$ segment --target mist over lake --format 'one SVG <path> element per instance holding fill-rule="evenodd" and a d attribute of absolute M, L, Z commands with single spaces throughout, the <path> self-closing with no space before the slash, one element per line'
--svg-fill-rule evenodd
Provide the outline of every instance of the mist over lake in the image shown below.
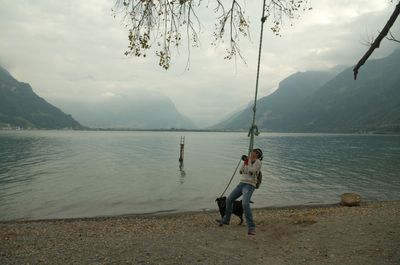
<path fill-rule="evenodd" d="M 248 142 L 247 133 L 166 132 L 54 131 L 0 131 L 0 220 L 78 217 L 206 210 L 216 209 L 215 200 L 224 190 L 242 154 L 247 152 Z M 391 200 L 400 199 L 400 136 L 321 134 L 282 134 L 262 133 L 256 140 L 256 146 L 264 150 L 263 173 L 263 184 L 253 195 L 254 207 L 265 207 L 336 203 L 343 192 L 357 192 L 366 200 Z M 186 136 L 184 167 L 180 170 L 178 161 L 180 136 Z M 240 180 L 237 174 L 228 191 Z"/>

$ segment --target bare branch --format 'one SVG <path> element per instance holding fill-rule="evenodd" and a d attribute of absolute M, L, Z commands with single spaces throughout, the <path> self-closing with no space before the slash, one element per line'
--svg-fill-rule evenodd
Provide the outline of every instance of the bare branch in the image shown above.
<path fill-rule="evenodd" d="M 356 81 L 359 68 L 364 64 L 373 52 L 376 49 L 380 47 L 380 44 L 382 40 L 388 33 L 390 29 L 396 20 L 400 13 L 400 1 L 396 6 L 396 7 L 383 29 L 367 51 L 357 64 L 353 69 L 354 74 L 354 78 Z"/>

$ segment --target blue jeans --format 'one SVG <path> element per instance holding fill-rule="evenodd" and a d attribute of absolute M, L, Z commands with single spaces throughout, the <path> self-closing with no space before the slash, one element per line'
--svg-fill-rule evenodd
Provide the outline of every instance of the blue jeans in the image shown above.
<path fill-rule="evenodd" d="M 222 223 L 227 224 L 229 224 L 231 215 L 232 213 L 233 206 L 233 202 L 242 195 L 243 195 L 242 202 L 244 212 L 247 225 L 249 230 L 255 230 L 255 224 L 253 220 L 252 209 L 251 211 L 250 204 L 250 200 L 253 193 L 255 189 L 255 187 L 250 184 L 244 183 L 239 183 L 226 199 L 226 206 L 225 215 L 222 220 Z"/>

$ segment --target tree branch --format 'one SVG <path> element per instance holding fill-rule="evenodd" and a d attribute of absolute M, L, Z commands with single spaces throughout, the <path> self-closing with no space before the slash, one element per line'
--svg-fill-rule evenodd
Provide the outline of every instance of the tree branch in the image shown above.
<path fill-rule="evenodd" d="M 191 47 L 197 47 L 199 43 L 198 33 L 201 29 L 201 25 L 200 20 L 195 11 L 195 4 L 198 8 L 205 0 L 115 0 L 114 17 L 122 11 L 124 20 L 129 30 L 129 44 L 125 55 L 131 55 L 139 57 L 145 57 L 147 51 L 151 49 L 155 42 L 157 46 L 155 53 L 159 58 L 159 65 L 165 69 L 169 69 L 174 48 L 179 52 L 178 48 L 181 44 L 181 39 L 186 37 L 188 50 L 188 62 L 185 68 L 189 69 L 190 53 Z M 225 39 L 228 45 L 225 59 L 231 59 L 238 56 L 245 62 L 240 50 L 239 41 L 242 37 L 249 38 L 249 19 L 245 16 L 245 12 L 242 8 L 241 3 L 245 0 L 207 0 L 216 4 L 214 12 L 217 16 L 217 21 L 213 35 L 214 40 L 211 45 L 216 45 Z M 266 10 L 267 15 L 265 19 L 271 15 L 273 26 L 271 29 L 277 36 L 284 18 L 294 19 L 294 13 L 301 9 L 306 10 L 308 0 L 269 0 Z"/>
<path fill-rule="evenodd" d="M 373 52 L 376 49 L 380 47 L 380 44 L 382 40 L 388 33 L 390 29 L 396 20 L 400 13 L 400 1 L 396 6 L 396 7 L 394 11 L 389 19 L 383 29 L 380 33 L 367 51 L 357 64 L 353 69 L 354 74 L 354 78 L 356 81 L 357 77 L 359 68 L 364 64 Z"/>

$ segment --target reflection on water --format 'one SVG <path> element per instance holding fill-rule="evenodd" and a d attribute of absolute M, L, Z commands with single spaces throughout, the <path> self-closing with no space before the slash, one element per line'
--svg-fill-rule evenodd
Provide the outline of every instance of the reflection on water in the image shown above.
<path fill-rule="evenodd" d="M 185 162 L 176 166 L 176 155 L 180 149 L 178 143 L 181 134 L 173 132 L 98 132 L 52 131 L 0 131 L 0 219 L 72 217 L 158 212 L 163 211 L 182 211 L 215 208 L 214 200 L 225 188 L 242 154 L 246 153 L 248 145 L 247 133 L 209 133 L 189 132 L 185 133 L 187 141 L 185 145 Z M 400 136 L 304 134 L 270 134 L 264 133 L 256 138 L 256 146 L 264 150 L 263 171 L 263 182 L 253 197 L 254 207 L 277 206 L 313 203 L 335 203 L 341 193 L 352 191 L 360 193 L 366 200 L 381 200 L 400 199 Z M 237 174 L 230 187 L 235 186 L 239 178 Z"/>
<path fill-rule="evenodd" d="M 185 180 L 186 173 L 184 169 L 184 164 L 183 160 L 181 161 L 179 161 L 179 168 L 180 176 L 179 181 L 182 185 L 184 182 L 184 178 Z"/>

